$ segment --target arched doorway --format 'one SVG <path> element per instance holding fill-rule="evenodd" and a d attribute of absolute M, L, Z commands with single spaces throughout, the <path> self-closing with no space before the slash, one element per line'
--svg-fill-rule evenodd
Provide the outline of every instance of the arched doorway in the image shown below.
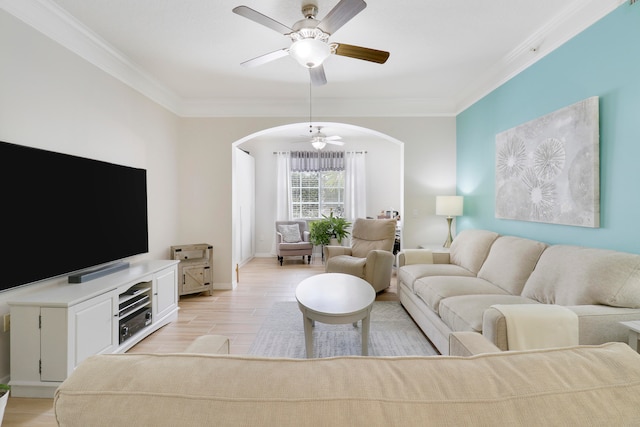
<path fill-rule="evenodd" d="M 308 142 L 309 122 L 300 122 L 266 129 L 247 136 L 233 143 L 232 218 L 233 265 L 234 269 L 246 262 L 247 244 L 252 246 L 250 258 L 254 257 L 271 256 L 275 217 L 275 152 L 313 150 L 312 145 Z M 313 127 L 322 126 L 322 132 L 328 135 L 339 135 L 346 144 L 338 149 L 367 152 L 367 216 L 375 216 L 382 210 L 395 210 L 403 213 L 404 201 L 404 143 L 390 136 L 371 129 L 345 123 L 329 122 L 314 122 Z M 253 172 L 246 172 L 252 162 L 246 158 L 251 157 L 254 162 L 253 178 L 255 185 L 252 189 L 249 181 Z M 246 196 L 252 192 L 255 196 L 252 206 L 248 206 Z M 237 275 L 233 273 L 233 280 L 237 280 Z M 246 236 L 252 237 L 250 242 Z"/>

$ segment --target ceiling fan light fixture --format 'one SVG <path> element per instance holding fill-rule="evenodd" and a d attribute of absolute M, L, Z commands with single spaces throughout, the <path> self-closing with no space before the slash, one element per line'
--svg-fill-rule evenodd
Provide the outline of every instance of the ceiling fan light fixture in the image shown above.
<path fill-rule="evenodd" d="M 294 42 L 289 49 L 289 54 L 301 65 L 307 68 L 313 68 L 322 64 L 326 58 L 330 57 L 331 51 L 331 47 L 326 42 L 313 38 L 304 38 Z"/>
<path fill-rule="evenodd" d="M 326 142 L 322 141 L 314 141 L 313 140 L 312 145 L 316 150 L 320 150 L 324 148 L 326 146 Z"/>

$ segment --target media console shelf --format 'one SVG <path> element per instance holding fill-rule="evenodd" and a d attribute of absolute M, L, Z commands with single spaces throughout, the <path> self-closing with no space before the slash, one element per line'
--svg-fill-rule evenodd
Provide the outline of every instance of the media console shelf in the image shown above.
<path fill-rule="evenodd" d="M 9 302 L 11 317 L 10 353 L 11 361 L 11 395 L 17 397 L 31 397 L 52 398 L 56 389 L 83 359 L 95 354 L 123 353 L 154 331 L 177 318 L 178 304 L 177 267 L 179 261 L 169 260 L 157 260 L 133 264 L 127 269 L 83 283 L 58 285 L 28 294 Z"/>

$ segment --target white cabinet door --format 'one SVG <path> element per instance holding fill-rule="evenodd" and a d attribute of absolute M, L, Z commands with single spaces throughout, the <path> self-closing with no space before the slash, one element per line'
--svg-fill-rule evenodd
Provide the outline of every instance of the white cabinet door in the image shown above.
<path fill-rule="evenodd" d="M 106 295 L 98 301 L 96 300 L 89 301 L 90 304 L 80 304 L 72 310 L 72 316 L 73 326 L 75 330 L 75 352 L 73 364 L 73 369 L 89 356 L 102 353 L 110 353 L 117 343 L 115 340 L 117 336 L 116 330 L 118 325 L 114 320 L 116 313 L 114 307 L 114 298 L 117 298 L 117 292 L 113 292 Z"/>
<path fill-rule="evenodd" d="M 64 381 L 67 376 L 68 334 L 67 320 L 68 310 L 65 308 L 42 307 L 40 310 L 40 326 L 41 324 L 40 334 L 41 350 L 40 348 L 41 370 L 40 381 Z"/>
<path fill-rule="evenodd" d="M 177 272 L 176 268 L 172 268 L 172 269 L 159 273 L 154 280 L 154 287 L 153 321 L 155 322 L 160 320 L 169 313 L 173 311 L 177 306 L 178 299 L 177 286 Z"/>

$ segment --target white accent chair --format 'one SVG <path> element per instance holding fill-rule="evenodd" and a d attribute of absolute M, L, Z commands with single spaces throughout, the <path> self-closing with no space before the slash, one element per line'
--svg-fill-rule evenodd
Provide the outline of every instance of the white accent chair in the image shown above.
<path fill-rule="evenodd" d="M 309 233 L 306 221 L 302 220 L 295 220 L 293 221 L 276 221 L 276 254 L 282 267 L 284 256 L 302 256 L 303 263 L 306 255 L 309 264 L 310 264 L 313 246 L 309 239 Z"/>

